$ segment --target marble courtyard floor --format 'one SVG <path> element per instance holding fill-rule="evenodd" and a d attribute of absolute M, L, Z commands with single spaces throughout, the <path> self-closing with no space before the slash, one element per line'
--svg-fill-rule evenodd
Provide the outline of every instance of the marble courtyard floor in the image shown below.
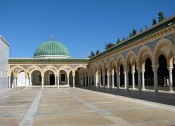
<path fill-rule="evenodd" d="M 46 89 L 33 88 L 27 89 L 18 88 L 4 91 L 0 91 L 0 125 L 3 126 L 59 126 L 121 126 L 162 126 L 169 125 L 167 126 L 175 125 L 175 107 L 171 102 L 171 105 L 159 103 L 151 101 L 146 101 L 129 97 L 114 94 L 110 94 L 98 91 L 88 90 L 80 88 L 62 88 L 58 89 L 54 88 L 44 88 Z"/>

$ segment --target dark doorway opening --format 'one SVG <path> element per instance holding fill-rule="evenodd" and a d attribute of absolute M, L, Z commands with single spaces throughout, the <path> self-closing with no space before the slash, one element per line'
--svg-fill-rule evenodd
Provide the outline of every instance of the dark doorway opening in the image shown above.
<path fill-rule="evenodd" d="M 120 86 L 123 87 L 124 87 L 124 69 L 122 63 L 120 66 Z"/>
<path fill-rule="evenodd" d="M 55 78 L 54 74 L 50 74 L 50 85 L 55 85 Z"/>
<path fill-rule="evenodd" d="M 147 88 L 155 86 L 154 85 L 154 80 L 152 68 L 152 63 L 150 59 L 151 58 L 147 58 L 145 64 L 145 74 L 144 72 L 145 80 L 145 87 Z"/>
<path fill-rule="evenodd" d="M 169 75 L 167 67 L 167 63 L 166 59 L 164 55 L 160 55 L 158 60 L 159 60 L 158 76 L 158 85 L 162 87 L 167 87 L 168 86 L 166 81 L 169 77 Z"/>

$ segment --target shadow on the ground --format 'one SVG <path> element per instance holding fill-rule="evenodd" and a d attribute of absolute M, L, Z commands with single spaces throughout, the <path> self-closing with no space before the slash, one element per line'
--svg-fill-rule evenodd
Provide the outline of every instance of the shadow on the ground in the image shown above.
<path fill-rule="evenodd" d="M 122 89 L 121 89 L 118 91 L 117 89 L 103 88 L 87 87 L 76 87 L 79 88 L 95 91 L 111 94 L 122 96 L 123 96 L 136 99 L 148 101 L 164 104 L 169 105 L 175 106 L 175 94 L 165 93 L 160 93 L 160 91 L 157 95 L 153 92 L 142 91 L 140 94 L 139 92 L 134 90 L 130 90 L 127 92 L 126 90 Z"/>

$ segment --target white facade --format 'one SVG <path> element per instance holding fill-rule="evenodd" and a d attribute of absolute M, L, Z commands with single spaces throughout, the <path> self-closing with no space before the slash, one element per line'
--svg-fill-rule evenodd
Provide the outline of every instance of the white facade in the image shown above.
<path fill-rule="evenodd" d="M 5 89 L 9 88 L 8 87 L 8 65 L 9 51 L 9 45 L 5 39 L 0 35 L 0 90 Z"/>

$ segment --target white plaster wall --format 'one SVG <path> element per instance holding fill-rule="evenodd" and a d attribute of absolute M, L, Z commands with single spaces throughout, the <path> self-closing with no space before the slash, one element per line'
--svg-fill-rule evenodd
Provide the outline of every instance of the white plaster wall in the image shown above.
<path fill-rule="evenodd" d="M 0 36 L 0 90 L 5 89 L 9 88 L 8 87 L 8 65 L 9 51 L 9 47 L 7 43 L 3 41 L 5 40 L 2 39 L 2 36 Z"/>
<path fill-rule="evenodd" d="M 25 73 L 24 72 L 20 72 L 18 75 L 17 82 L 17 86 L 25 86 Z M 29 86 L 29 80 L 27 76 L 26 81 L 26 85 Z"/>

